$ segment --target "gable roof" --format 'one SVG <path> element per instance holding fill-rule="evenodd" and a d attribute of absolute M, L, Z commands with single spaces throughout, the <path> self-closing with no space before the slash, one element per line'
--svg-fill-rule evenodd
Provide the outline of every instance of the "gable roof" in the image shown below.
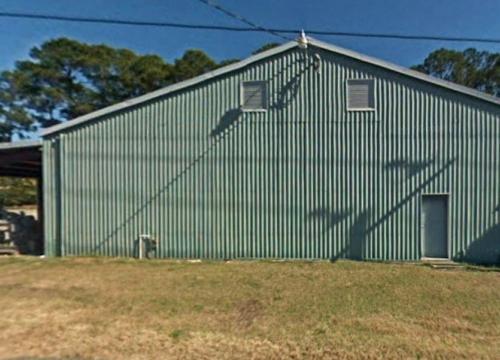
<path fill-rule="evenodd" d="M 220 68 L 201 75 L 157 90 L 104 108 L 48 128 L 42 131 L 41 135 L 45 136 L 57 133 L 64 130 L 118 111 L 161 97 L 170 93 L 181 90 L 208 80 L 243 68 L 251 64 L 286 51 L 299 46 L 296 41 L 291 41 L 279 46 L 247 58 L 243 60 Z M 318 48 L 342 55 L 365 63 L 373 65 L 419 80 L 460 93 L 488 102 L 498 105 L 500 105 L 500 99 L 488 94 L 451 82 L 433 77 L 398 65 L 365 55 L 312 38 L 308 38 L 309 44 Z"/>

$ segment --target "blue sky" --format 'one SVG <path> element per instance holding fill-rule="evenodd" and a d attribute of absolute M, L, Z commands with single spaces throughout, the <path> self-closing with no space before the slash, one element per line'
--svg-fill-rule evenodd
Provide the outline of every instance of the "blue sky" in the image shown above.
<path fill-rule="evenodd" d="M 337 31 L 404 33 L 412 34 L 500 38 L 500 0 L 322 0 L 217 0 L 220 4 L 264 26 L 270 27 L 330 29 Z M 0 18 L 0 69 L 11 68 L 16 60 L 26 58 L 31 47 L 51 38 L 64 36 L 91 43 L 104 43 L 118 47 L 126 47 L 141 53 L 159 54 L 170 62 L 189 48 L 201 48 L 217 60 L 229 58 L 244 58 L 260 45 L 277 40 L 269 34 L 182 30 L 163 28 L 118 26 Z M 32 12 L 46 14 L 119 18 L 134 20 L 165 21 L 224 25 L 241 25 L 240 23 L 219 13 L 196 0 L 86 0 L 82 1 L 64 0 L 0 0 L 0 11 Z M 430 51 L 442 47 L 461 49 L 472 47 L 496 52 L 500 51 L 500 44 L 488 44 L 435 42 L 329 37 L 324 36 L 319 39 L 406 66 L 421 62 Z"/>

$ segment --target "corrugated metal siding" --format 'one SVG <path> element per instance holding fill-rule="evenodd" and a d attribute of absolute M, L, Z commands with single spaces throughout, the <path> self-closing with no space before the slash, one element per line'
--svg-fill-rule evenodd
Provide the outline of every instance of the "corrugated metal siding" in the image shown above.
<path fill-rule="evenodd" d="M 155 256 L 186 258 L 344 258 L 415 260 L 421 257 L 420 224 L 420 194 L 425 193 L 450 193 L 450 256 L 456 257 L 476 249 L 478 244 L 490 241 L 491 232 L 498 228 L 500 211 L 494 212 L 500 203 L 500 115 L 498 107 L 331 53 L 310 48 L 307 52 L 293 50 L 244 69 L 152 102 L 58 135 L 59 160 L 50 137 L 44 143 L 44 167 L 46 203 L 46 246 L 55 256 L 59 237 L 62 255 L 97 254 L 127 256 L 136 254 L 136 240 L 140 234 L 152 234 L 161 241 Z M 369 78 L 375 80 L 375 112 L 346 112 L 346 79 Z M 243 112 L 239 110 L 241 81 L 269 80 L 268 112 Z M 316 50 L 322 57 L 321 73 L 313 71 L 312 56 Z"/>

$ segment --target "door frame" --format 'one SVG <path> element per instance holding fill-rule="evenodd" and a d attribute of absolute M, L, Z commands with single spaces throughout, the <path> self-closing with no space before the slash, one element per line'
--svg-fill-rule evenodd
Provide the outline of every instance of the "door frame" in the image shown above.
<path fill-rule="evenodd" d="M 420 242 L 421 260 L 425 258 L 425 246 L 423 214 L 423 198 L 426 196 L 443 196 L 446 200 L 446 220 L 447 224 L 446 229 L 446 238 L 447 258 L 437 258 L 440 259 L 444 259 L 451 260 L 450 233 L 450 212 L 451 194 L 448 192 L 429 192 L 427 193 L 421 193 L 419 197 L 419 220 Z"/>

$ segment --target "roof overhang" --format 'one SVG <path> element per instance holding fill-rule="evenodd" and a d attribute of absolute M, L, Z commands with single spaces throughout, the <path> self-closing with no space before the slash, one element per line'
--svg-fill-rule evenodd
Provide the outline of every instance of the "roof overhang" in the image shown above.
<path fill-rule="evenodd" d="M 267 50 L 235 63 L 220 68 L 188 80 L 177 83 L 135 98 L 118 103 L 54 126 L 48 128 L 42 131 L 42 136 L 52 135 L 62 131 L 122 110 L 141 104 L 214 78 L 243 68 L 258 61 L 271 57 L 291 49 L 299 46 L 297 41 L 290 41 L 274 48 Z M 457 92 L 471 97 L 477 99 L 500 106 L 500 99 L 491 95 L 460 85 L 424 74 L 389 62 L 368 56 L 334 45 L 321 41 L 312 38 L 308 38 L 308 45 L 338 54 L 369 64 L 398 73 L 402 75 Z"/>
<path fill-rule="evenodd" d="M 35 178 L 40 178 L 42 174 L 42 164 L 41 141 L 16 141 L 18 142 L 4 143 L 0 143 L 0 176 L 24 177 Z"/>

